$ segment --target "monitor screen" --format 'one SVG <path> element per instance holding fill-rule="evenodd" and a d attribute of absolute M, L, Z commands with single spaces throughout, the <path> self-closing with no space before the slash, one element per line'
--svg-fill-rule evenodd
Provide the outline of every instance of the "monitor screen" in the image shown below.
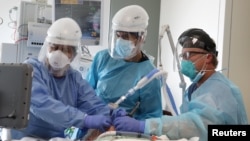
<path fill-rule="evenodd" d="M 25 128 L 26 127 L 28 123 L 28 119 L 30 104 L 31 89 L 32 83 L 32 77 L 33 70 L 31 65 L 27 64 L 17 63 L 18 64 L 12 63 L 0 63 L 0 128 L 2 127 L 6 128 L 17 129 Z"/>
<path fill-rule="evenodd" d="M 53 6 L 53 16 L 51 17 L 54 17 L 53 21 L 63 17 L 70 17 L 74 19 L 79 25 L 81 29 L 82 33 L 82 39 L 84 44 L 87 45 L 99 45 L 100 43 L 100 36 L 101 21 L 101 8 L 102 6 L 101 1 L 103 0 L 57 0 L 53 1 L 55 2 Z"/>

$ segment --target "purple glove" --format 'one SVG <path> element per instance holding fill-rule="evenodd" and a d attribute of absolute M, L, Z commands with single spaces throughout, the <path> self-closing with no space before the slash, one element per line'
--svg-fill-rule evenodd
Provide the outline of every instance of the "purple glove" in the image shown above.
<path fill-rule="evenodd" d="M 122 108 L 117 108 L 119 109 L 115 109 L 112 111 L 111 118 L 113 120 L 118 117 L 124 116 L 128 115 L 127 114 L 126 110 Z"/>
<path fill-rule="evenodd" d="M 133 132 L 144 133 L 145 123 L 145 121 L 140 121 L 135 119 L 128 116 L 124 116 L 120 117 L 116 117 L 113 121 L 113 126 L 114 126 L 116 131 L 124 131 Z"/>
<path fill-rule="evenodd" d="M 112 122 L 110 116 L 98 115 L 87 115 L 84 120 L 84 124 L 86 128 L 94 129 L 98 129 L 102 131 L 103 132 L 107 130 L 112 124 Z"/>

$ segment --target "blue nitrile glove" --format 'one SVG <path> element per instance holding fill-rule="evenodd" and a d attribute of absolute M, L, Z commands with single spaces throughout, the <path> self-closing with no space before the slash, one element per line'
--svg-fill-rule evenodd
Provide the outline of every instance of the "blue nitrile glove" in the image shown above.
<path fill-rule="evenodd" d="M 140 121 L 135 119 L 128 116 L 124 116 L 120 117 L 116 117 L 113 121 L 113 126 L 114 126 L 116 131 L 126 131 L 133 132 L 144 133 L 145 123 L 145 121 Z"/>
<path fill-rule="evenodd" d="M 128 115 L 127 114 L 127 113 L 125 109 L 123 108 L 118 108 L 113 110 L 112 111 L 111 116 L 112 122 L 115 118 L 119 117 Z"/>
<path fill-rule="evenodd" d="M 107 130 L 112 124 L 112 122 L 110 116 L 98 115 L 87 115 L 84 120 L 84 124 L 86 128 L 93 129 L 98 129 L 103 132 Z"/>

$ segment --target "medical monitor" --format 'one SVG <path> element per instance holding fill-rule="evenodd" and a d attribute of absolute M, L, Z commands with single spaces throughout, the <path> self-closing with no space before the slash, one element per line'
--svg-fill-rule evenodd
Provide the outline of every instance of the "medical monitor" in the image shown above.
<path fill-rule="evenodd" d="M 100 45 L 102 42 L 103 34 L 102 36 L 103 28 L 104 28 L 102 23 L 103 17 L 103 0 L 55 0 L 52 4 L 52 17 L 53 21 L 54 21 L 60 18 L 67 17 L 73 18 L 79 25 L 81 29 L 82 33 L 82 40 L 85 46 L 86 45 Z"/>
<path fill-rule="evenodd" d="M 25 128 L 27 126 L 29 113 L 30 103 L 31 90 L 32 80 L 32 76 L 33 70 L 31 65 L 19 63 L 0 63 L 0 128 L 4 128 L 17 129 Z"/>

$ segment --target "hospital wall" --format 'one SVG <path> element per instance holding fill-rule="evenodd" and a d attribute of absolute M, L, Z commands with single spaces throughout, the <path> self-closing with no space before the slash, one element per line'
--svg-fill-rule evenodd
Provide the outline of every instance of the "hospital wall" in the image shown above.
<path fill-rule="evenodd" d="M 152 53 L 157 60 L 157 48 L 158 44 L 156 41 L 156 37 L 152 37 L 161 30 L 161 26 L 168 24 L 172 34 L 174 43 L 176 43 L 178 37 L 182 32 L 188 28 L 195 27 L 202 28 L 208 32 L 215 41 L 218 47 L 219 55 L 219 63 L 218 70 L 227 69 L 222 72 L 239 86 L 243 94 L 244 101 L 246 106 L 249 120 L 250 122 L 250 94 L 249 96 L 250 89 L 248 80 L 250 80 L 250 75 L 247 73 L 250 68 L 250 63 L 247 61 L 250 60 L 248 42 L 250 38 L 250 19 L 249 15 L 250 11 L 250 0 L 191 0 L 187 1 L 181 0 L 161 0 L 160 5 L 160 9 L 156 9 L 154 6 L 155 2 L 151 0 L 153 9 L 156 11 L 160 10 L 160 20 L 154 23 L 154 28 L 148 32 L 154 32 L 154 34 L 147 37 L 147 39 L 153 38 L 154 39 L 149 46 L 155 47 L 152 51 Z M 164 70 L 168 71 L 168 76 L 167 81 L 178 105 L 180 105 L 182 96 L 179 86 L 180 80 L 178 74 L 173 69 L 173 55 L 170 48 L 167 36 L 165 35 L 162 41 L 162 57 Z M 19 6 L 20 0 L 11 0 L 7 2 L 4 0 L 0 0 L 0 17 L 3 18 L 3 22 L 0 26 L 0 43 L 14 43 L 13 33 L 14 35 L 16 29 L 13 29 L 8 25 L 10 21 L 9 16 L 9 10 L 15 6 Z M 119 10 L 115 6 L 117 2 L 113 1 L 113 10 Z M 120 6 L 127 4 L 125 0 L 120 0 L 124 4 L 117 4 Z M 188 87 L 190 83 L 189 80 L 185 78 Z M 135 0 L 135 2 L 144 2 L 144 0 Z M 128 0 L 128 4 L 134 1 Z M 152 20 L 158 17 L 150 17 Z M 15 16 L 15 12 L 13 9 L 13 16 Z M 155 27 L 159 27 L 159 29 L 155 29 Z M 145 8 L 148 9 L 149 5 Z M 30 1 L 32 0 L 25 0 Z"/>
<path fill-rule="evenodd" d="M 226 41 L 225 42 L 228 47 L 225 53 L 226 54 L 228 55 L 227 58 L 223 59 L 223 63 L 228 66 L 229 70 L 228 71 L 228 77 L 238 85 L 242 91 L 245 104 L 248 114 L 248 120 L 250 123 L 250 87 L 249 83 L 250 77 L 249 73 L 250 67 L 250 61 L 249 63 L 250 57 L 249 53 L 250 51 L 249 41 L 250 37 L 250 15 L 249 17 L 250 9 L 250 1 L 248 0 L 233 0 L 232 2 L 232 6 L 228 9 L 227 13 L 232 13 L 228 15 L 232 19 L 228 20 L 229 28 L 230 29 L 225 30 L 225 32 L 228 36 Z M 229 32 L 228 34 L 226 33 Z"/>

